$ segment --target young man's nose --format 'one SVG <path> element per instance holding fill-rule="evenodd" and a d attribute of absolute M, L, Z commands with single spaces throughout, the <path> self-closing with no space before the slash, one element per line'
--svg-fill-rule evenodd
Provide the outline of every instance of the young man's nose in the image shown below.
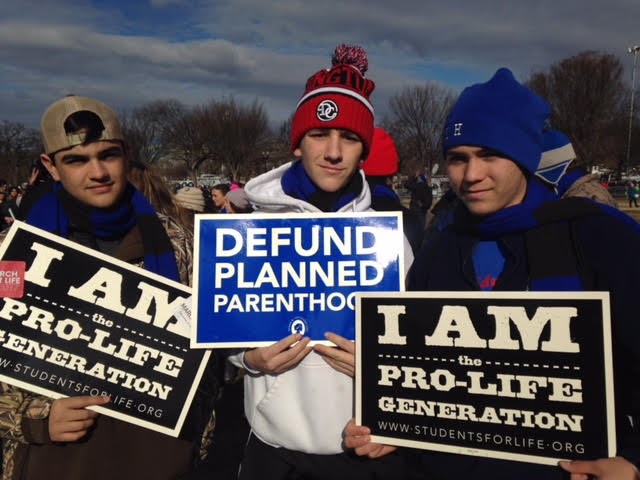
<path fill-rule="evenodd" d="M 101 161 L 96 158 L 92 158 L 89 162 L 89 174 L 90 178 L 97 180 L 102 180 L 109 177 L 108 171 L 105 166 Z"/>
<path fill-rule="evenodd" d="M 475 156 L 471 156 L 468 160 L 465 170 L 464 179 L 465 181 L 470 183 L 479 181 L 483 179 L 486 175 L 486 166 L 484 161 L 480 158 Z"/>
<path fill-rule="evenodd" d="M 325 158 L 330 161 L 338 161 L 342 158 L 341 147 L 341 139 L 339 134 L 332 133 L 327 139 L 325 147 Z"/>

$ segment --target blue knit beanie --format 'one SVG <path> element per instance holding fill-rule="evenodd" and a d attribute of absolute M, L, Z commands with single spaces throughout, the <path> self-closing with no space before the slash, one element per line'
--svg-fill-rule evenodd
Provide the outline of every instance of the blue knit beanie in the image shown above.
<path fill-rule="evenodd" d="M 447 118 L 443 136 L 443 152 L 455 146 L 466 145 L 488 148 L 499 152 L 533 175 L 539 164 L 543 147 L 543 128 L 545 120 L 550 114 L 550 108 L 543 99 L 516 81 L 511 71 L 501 67 L 488 82 L 474 85 L 464 89 Z"/>

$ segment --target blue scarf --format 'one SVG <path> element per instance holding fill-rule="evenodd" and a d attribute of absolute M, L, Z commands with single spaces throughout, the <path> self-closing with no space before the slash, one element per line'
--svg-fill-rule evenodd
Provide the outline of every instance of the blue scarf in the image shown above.
<path fill-rule="evenodd" d="M 521 203 L 501 210 L 485 217 L 476 217 L 470 214 L 462 202 L 456 207 L 454 224 L 453 228 L 483 240 L 497 240 L 506 235 L 524 233 L 526 238 L 530 276 L 530 288 L 535 291 L 581 291 L 584 287 L 578 275 L 581 268 L 579 260 L 575 254 L 575 246 L 570 224 L 572 220 L 585 216 L 606 215 L 615 217 L 628 224 L 635 230 L 640 232 L 640 225 L 632 219 L 616 209 L 593 201 L 587 198 L 575 197 L 558 200 L 558 194 L 535 177 L 528 179 L 526 196 Z"/>
<path fill-rule="evenodd" d="M 306 173 L 302 165 L 302 162 L 298 160 L 285 172 L 281 180 L 281 185 L 285 194 L 290 196 L 308 202 L 325 212 L 336 212 L 346 205 L 356 199 L 361 192 L 363 187 L 363 182 L 361 176 L 357 170 L 347 184 L 341 189 L 336 192 L 326 192 L 318 188 L 311 180 Z"/>
<path fill-rule="evenodd" d="M 109 240 L 121 239 L 137 224 L 142 238 L 144 252 L 144 268 L 174 281 L 180 281 L 171 243 L 153 208 L 144 196 L 128 183 L 122 201 L 111 209 L 98 209 L 81 204 L 65 191 L 60 183 L 56 182 L 50 191 L 45 192 L 33 205 L 26 217 L 26 223 L 65 238 L 69 236 L 70 230 L 86 233 L 100 239 Z"/>
<path fill-rule="evenodd" d="M 538 226 L 534 213 L 540 206 L 557 198 L 555 192 L 535 177 L 530 177 L 527 184 L 527 191 L 525 197 L 521 203 L 501 210 L 493 214 L 483 217 L 472 216 L 461 201 L 458 206 L 455 215 L 454 224 L 456 229 L 470 232 L 484 240 L 495 240 L 507 234 L 525 231 Z"/>

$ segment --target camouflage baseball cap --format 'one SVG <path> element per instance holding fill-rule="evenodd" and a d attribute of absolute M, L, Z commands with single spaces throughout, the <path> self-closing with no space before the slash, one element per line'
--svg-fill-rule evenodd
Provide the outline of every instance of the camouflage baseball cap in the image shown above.
<path fill-rule="evenodd" d="M 108 106 L 97 100 L 73 95 L 69 95 L 53 103 L 44 113 L 41 120 L 41 135 L 46 153 L 53 153 L 85 143 L 86 133 L 78 132 L 67 134 L 64 127 L 65 122 L 72 114 L 83 111 L 87 111 L 96 115 L 101 121 L 104 127 L 99 140 L 117 140 L 124 141 L 119 122 L 115 114 Z"/>

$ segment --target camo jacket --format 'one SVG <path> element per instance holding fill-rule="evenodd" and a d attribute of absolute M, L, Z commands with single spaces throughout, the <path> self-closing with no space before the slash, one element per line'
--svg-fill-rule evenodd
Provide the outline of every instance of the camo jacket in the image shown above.
<path fill-rule="evenodd" d="M 2 439 L 3 459 L 1 480 L 17 480 L 21 478 L 21 473 L 27 456 L 29 443 L 44 444 L 51 443 L 48 432 L 48 421 L 44 421 L 48 417 L 53 399 L 43 396 L 0 382 L 0 435 Z M 181 283 L 190 286 L 192 278 L 193 253 L 193 234 L 173 219 L 157 212 L 158 217 L 166 231 L 173 247 L 174 255 Z M 211 414 L 204 429 L 200 440 L 199 453 L 200 460 L 204 460 L 212 440 L 216 420 L 215 411 L 211 410 Z M 137 266 L 144 267 L 144 261 L 139 260 L 131 262 Z M 0 233 L 0 244 L 5 238 L 8 230 Z M 23 420 L 44 420 L 41 422 L 23 422 Z M 126 261 L 131 261 L 131 258 L 121 258 Z"/>

